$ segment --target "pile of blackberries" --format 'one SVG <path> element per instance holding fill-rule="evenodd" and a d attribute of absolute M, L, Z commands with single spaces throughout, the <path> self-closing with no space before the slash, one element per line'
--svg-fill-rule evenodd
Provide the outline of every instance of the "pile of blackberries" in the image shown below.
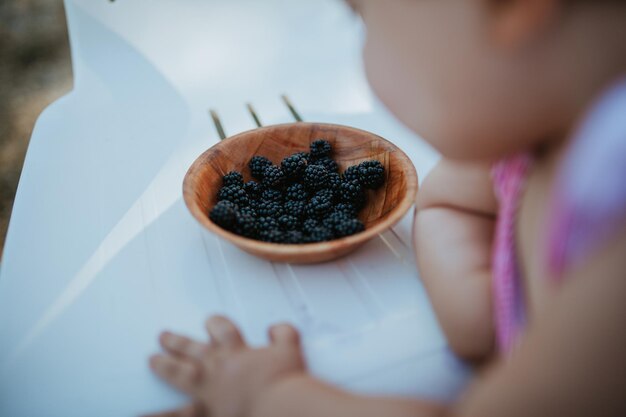
<path fill-rule="evenodd" d="M 299 152 L 283 159 L 279 165 L 275 165 L 268 159 L 262 156 L 255 156 L 247 163 L 253 180 L 246 182 L 240 172 L 232 171 L 223 176 L 223 187 L 218 191 L 218 202 L 209 213 L 210 219 L 221 227 L 242 236 L 267 242 L 297 244 L 327 241 L 351 235 L 364 230 L 364 225 L 356 216 L 364 206 L 367 198 L 367 190 L 381 187 L 385 180 L 384 168 L 378 160 L 370 160 L 350 167 L 340 174 L 337 163 L 331 158 L 332 148 L 326 140 L 317 140 L 311 143 L 309 152 Z"/>

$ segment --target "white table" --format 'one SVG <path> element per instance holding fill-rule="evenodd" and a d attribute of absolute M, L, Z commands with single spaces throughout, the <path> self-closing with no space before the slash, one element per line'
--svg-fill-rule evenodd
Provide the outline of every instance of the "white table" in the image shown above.
<path fill-rule="evenodd" d="M 467 380 L 468 370 L 449 353 L 418 277 L 410 247 L 411 214 L 384 236 L 397 255 L 378 238 L 347 258 L 321 265 L 299 266 L 265 262 L 244 253 L 201 228 L 188 213 L 181 199 L 181 181 L 192 160 L 219 139 L 207 111 L 216 108 L 229 135 L 255 126 L 243 103 L 252 102 L 265 125 L 292 120 L 278 96 L 286 91 L 306 120 L 342 123 L 370 130 L 390 139 L 408 152 L 422 178 L 438 158 L 430 148 L 391 118 L 374 99 L 367 86 L 360 64 L 361 29 L 357 20 L 336 0 L 287 1 L 101 0 L 66 0 L 75 82 L 73 91 L 47 108 L 37 121 L 28 151 L 10 225 L 0 277 L 0 416 L 109 416 L 127 416 L 180 404 L 184 399 L 150 374 L 145 358 L 157 349 L 156 336 L 165 327 L 202 338 L 202 320 L 212 313 L 224 313 L 238 321 L 251 344 L 264 344 L 267 325 L 280 320 L 290 321 L 302 331 L 309 368 L 319 377 L 358 392 L 382 393 L 452 399 Z"/>

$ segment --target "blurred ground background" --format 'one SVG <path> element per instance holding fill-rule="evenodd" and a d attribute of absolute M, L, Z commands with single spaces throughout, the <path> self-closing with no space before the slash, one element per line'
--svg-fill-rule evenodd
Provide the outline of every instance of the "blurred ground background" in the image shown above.
<path fill-rule="evenodd" d="M 0 258 L 3 250 L 7 227 L 20 174 L 34 123 L 37 117 L 46 106 L 70 90 L 72 83 L 71 65 L 65 18 L 62 0 L 0 0 Z"/>

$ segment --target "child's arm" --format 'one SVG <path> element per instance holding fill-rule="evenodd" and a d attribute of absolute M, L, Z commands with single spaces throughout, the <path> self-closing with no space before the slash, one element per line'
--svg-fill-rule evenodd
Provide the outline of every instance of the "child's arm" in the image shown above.
<path fill-rule="evenodd" d="M 541 317 L 528 330 L 520 347 L 506 362 L 499 361 L 473 383 L 461 402 L 452 408 L 407 399 L 366 397 L 350 394 L 317 381 L 305 372 L 295 330 L 285 325 L 270 329 L 270 346 L 262 349 L 252 349 L 246 346 L 234 324 L 222 318 L 214 318 L 209 324 L 210 344 L 199 343 L 180 336 L 167 335 L 161 339 L 167 355 L 158 355 L 151 360 L 152 368 L 168 382 L 187 394 L 203 407 L 158 415 L 162 417 L 341 417 L 393 417 L 478 416 L 485 417 L 560 416 L 577 417 L 626 415 L 626 403 L 622 391 L 626 383 L 626 280 L 623 275 L 626 270 L 626 229 L 619 239 L 608 245 L 589 262 L 572 272 Z"/>
<path fill-rule="evenodd" d="M 542 314 L 526 330 L 521 344 L 506 363 L 496 364 L 473 384 L 453 415 L 490 417 L 555 416 L 581 417 L 594 416 L 626 416 L 626 398 L 623 393 L 626 386 L 626 257 L 626 224 L 622 223 L 619 237 L 598 250 L 591 260 L 572 268 Z"/>
<path fill-rule="evenodd" d="M 414 244 L 421 276 L 443 330 L 453 351 L 465 359 L 483 359 L 491 353 L 494 339 L 491 306 L 491 245 L 497 207 L 488 165 L 464 164 L 443 159 L 425 180 L 419 192 L 414 227 Z"/>
<path fill-rule="evenodd" d="M 407 399 L 367 397 L 352 394 L 319 381 L 306 372 L 297 331 L 289 325 L 274 325 L 269 330 L 270 343 L 266 348 L 252 349 L 246 344 L 236 326 L 230 320 L 216 315 L 207 322 L 207 330 L 212 341 L 208 344 L 167 332 L 163 333 L 159 340 L 166 353 L 155 355 L 150 360 L 151 367 L 159 376 L 194 400 L 192 404 L 178 410 L 150 415 L 156 417 L 317 417 L 323 416 L 396 417 L 407 417 L 416 415 L 433 416 L 441 415 L 445 407 L 432 403 Z"/>
<path fill-rule="evenodd" d="M 462 401 L 452 409 L 416 401 L 386 398 L 362 397 L 346 394 L 307 377 L 277 384 L 258 405 L 256 417 L 378 416 L 395 417 L 473 416 L 490 417 L 563 416 L 574 417 L 626 415 L 626 400 L 623 392 L 626 385 L 626 290 L 626 229 L 620 238 L 609 244 L 590 261 L 572 271 L 542 317 L 528 329 L 523 344 L 507 362 L 499 361 L 473 383 Z"/>
<path fill-rule="evenodd" d="M 260 399 L 250 417 L 332 417 L 336 416 L 381 417 L 408 417 L 423 416 L 427 417 L 444 416 L 445 406 L 429 402 L 398 398 L 370 397 L 354 395 L 326 384 L 307 375 L 301 375 L 292 378 L 288 378 L 275 385 Z"/>

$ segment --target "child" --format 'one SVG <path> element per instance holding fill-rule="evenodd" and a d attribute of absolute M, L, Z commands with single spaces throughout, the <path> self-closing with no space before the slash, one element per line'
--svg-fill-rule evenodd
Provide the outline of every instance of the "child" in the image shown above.
<path fill-rule="evenodd" d="M 208 321 L 209 345 L 165 332 L 160 339 L 166 354 L 155 355 L 149 363 L 157 374 L 192 398 L 191 406 L 162 416 L 260 417 L 305 416 L 565 416 L 626 416 L 626 168 L 626 77 L 626 24 L 626 4 L 618 0 L 352 0 L 351 4 L 362 17 L 368 30 L 363 59 L 374 90 L 399 119 L 435 146 L 444 158 L 425 181 L 418 197 L 414 237 L 421 274 L 449 343 L 460 356 L 487 364 L 457 404 L 447 406 L 407 399 L 360 397 L 324 384 L 306 373 L 294 328 L 281 324 L 270 328 L 270 346 L 259 350 L 247 347 L 235 326 L 227 318 L 215 317 Z"/>

